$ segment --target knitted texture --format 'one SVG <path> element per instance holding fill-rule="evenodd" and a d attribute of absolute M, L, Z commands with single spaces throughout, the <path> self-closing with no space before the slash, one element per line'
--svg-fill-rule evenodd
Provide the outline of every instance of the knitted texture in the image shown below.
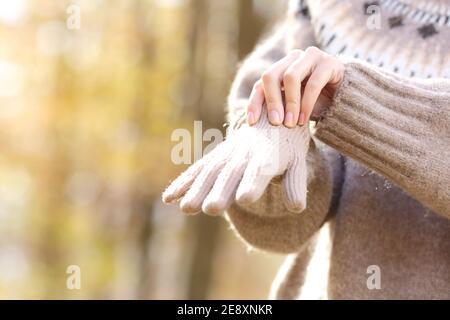
<path fill-rule="evenodd" d="M 307 179 L 306 160 L 310 137 L 308 126 L 289 129 L 282 126 L 272 126 L 268 121 L 265 111 L 261 120 L 254 126 L 250 127 L 245 125 L 229 134 L 227 139 L 219 145 L 212 151 L 193 165 L 171 184 L 163 194 L 163 201 L 170 202 L 181 200 L 180 208 L 187 213 L 196 213 L 202 210 L 206 213 L 217 214 L 228 208 L 234 200 L 243 205 L 253 203 L 258 200 L 274 177 L 283 175 L 282 182 L 284 193 L 284 202 L 289 211 L 300 212 L 304 210 L 306 206 Z"/>
<path fill-rule="evenodd" d="M 287 299 L 298 298 L 308 277 L 307 271 L 315 234 L 326 220 L 330 222 L 330 255 L 327 290 L 323 295 L 333 299 L 450 299 L 450 257 L 449 180 L 450 120 L 448 95 L 450 84 L 441 77 L 450 78 L 449 42 L 450 30 L 450 1 L 382 0 L 378 1 L 292 0 L 288 16 L 271 38 L 263 41 L 243 63 L 232 86 L 228 102 L 229 119 L 233 128 L 241 126 L 245 118 L 245 105 L 254 83 L 267 68 L 290 50 L 315 45 L 326 52 L 356 59 L 344 60 L 346 68 L 343 84 L 335 96 L 333 104 L 316 128 L 313 138 L 316 148 L 310 148 L 307 157 L 308 174 L 315 173 L 308 181 L 308 206 L 301 215 L 286 215 L 279 186 L 272 182 L 258 201 L 251 205 L 233 204 L 227 211 L 227 218 L 238 235 L 249 245 L 264 250 L 295 254 L 297 263 L 289 263 L 279 272 L 271 297 Z M 368 266 L 380 267 L 381 289 L 368 289 Z M 369 29 L 367 8 L 375 3 L 380 9 L 380 28 Z M 316 137 L 334 149 L 317 142 Z"/>
<path fill-rule="evenodd" d="M 375 68 L 366 63 L 351 59 L 346 59 L 346 69 L 343 83 L 337 93 L 327 115 L 317 128 L 316 136 L 334 148 L 368 166 L 396 183 L 413 196 L 424 204 L 450 219 L 450 80 L 442 79 L 419 79 L 413 80 Z"/>
<path fill-rule="evenodd" d="M 328 220 L 330 228 L 329 264 L 327 290 L 323 295 L 333 299 L 450 299 L 450 97 L 450 76 L 449 44 L 450 28 L 450 0 L 387 0 L 373 1 L 351 0 L 292 0 L 288 15 L 272 36 L 261 43 L 242 64 L 233 83 L 228 100 L 228 117 L 231 129 L 230 137 L 245 127 L 245 110 L 252 87 L 266 69 L 290 50 L 314 45 L 329 53 L 351 57 L 355 60 L 341 58 L 346 67 L 343 84 L 336 93 L 332 105 L 314 129 L 306 159 L 307 187 L 307 207 L 301 214 L 292 214 L 286 205 L 284 188 L 277 178 L 268 183 L 260 198 L 253 203 L 238 203 L 226 197 L 231 203 L 225 216 L 239 237 L 249 245 L 262 250 L 294 254 L 278 274 L 271 296 L 284 299 L 298 299 L 310 272 L 308 265 L 315 246 L 314 236 Z M 216 157 L 212 151 L 180 178 L 187 182 L 174 184 L 165 195 L 165 201 L 179 200 L 190 188 L 205 164 Z M 373 4 L 380 8 L 380 28 L 368 28 L 368 9 Z M 381 284 L 380 288 L 369 288 L 370 267 L 376 267 L 380 272 Z M 205 203 L 197 200 L 192 206 L 194 212 Z M 223 156 L 223 168 L 230 162 L 230 157 Z M 252 149 L 252 143 L 241 143 L 241 147 Z M 298 141 L 294 146 L 302 148 Z"/>

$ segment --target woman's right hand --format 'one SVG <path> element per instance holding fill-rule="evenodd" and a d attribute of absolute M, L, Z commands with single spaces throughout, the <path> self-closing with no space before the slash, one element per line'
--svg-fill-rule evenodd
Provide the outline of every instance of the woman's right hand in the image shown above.
<path fill-rule="evenodd" d="M 251 125 L 255 124 L 259 119 L 264 102 L 269 110 L 269 120 L 274 126 L 283 124 L 288 127 L 307 124 L 312 114 L 316 117 L 322 115 L 331 104 L 336 91 L 343 80 L 345 67 L 344 63 L 337 58 L 315 47 L 310 47 L 305 50 L 294 50 L 268 68 L 256 83 L 252 91 L 247 108 L 247 122 Z"/>
<path fill-rule="evenodd" d="M 202 211 L 208 214 L 218 214 L 225 210 L 235 201 L 239 204 L 244 205 L 256 202 L 262 195 L 270 182 L 275 176 L 283 175 L 283 183 L 286 208 L 293 212 L 302 212 L 306 207 L 306 194 L 307 182 L 306 159 L 310 139 L 309 130 L 307 126 L 290 129 L 283 126 L 272 126 L 267 119 L 267 114 L 265 107 L 260 120 L 254 127 L 245 125 L 230 134 L 225 141 L 220 144 L 212 151 L 192 165 L 174 181 L 170 185 L 163 194 L 163 201 L 169 203 L 181 200 L 180 206 L 183 212 L 192 214 Z"/>

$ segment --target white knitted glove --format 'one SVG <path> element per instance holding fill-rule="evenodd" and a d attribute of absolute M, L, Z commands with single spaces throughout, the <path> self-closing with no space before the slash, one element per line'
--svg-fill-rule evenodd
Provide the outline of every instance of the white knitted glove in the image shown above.
<path fill-rule="evenodd" d="M 196 213 L 202 210 L 209 214 L 217 214 L 228 208 L 236 198 L 238 204 L 244 205 L 256 202 L 261 196 L 272 179 L 276 176 L 284 174 L 283 179 L 285 205 L 289 211 L 300 212 L 304 210 L 306 206 L 307 178 L 306 159 L 310 138 L 308 126 L 298 127 L 290 129 L 283 126 L 272 126 L 267 119 L 267 113 L 265 109 L 258 123 L 251 127 L 245 125 L 228 135 L 227 139 L 206 155 L 191 166 L 174 181 L 163 194 L 163 201 L 167 203 L 178 201 L 182 197 L 180 208 L 187 213 Z"/>

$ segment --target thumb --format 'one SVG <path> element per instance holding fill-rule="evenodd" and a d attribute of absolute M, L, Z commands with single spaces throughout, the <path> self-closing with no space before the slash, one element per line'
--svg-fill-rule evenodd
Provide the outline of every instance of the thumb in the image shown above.
<path fill-rule="evenodd" d="M 291 166 L 286 172 L 283 179 L 284 199 L 285 204 L 288 210 L 294 212 L 298 213 L 303 211 L 306 207 L 307 191 L 307 174 L 306 159 L 306 155 L 302 155 L 302 157 L 295 157 L 294 161 Z"/>

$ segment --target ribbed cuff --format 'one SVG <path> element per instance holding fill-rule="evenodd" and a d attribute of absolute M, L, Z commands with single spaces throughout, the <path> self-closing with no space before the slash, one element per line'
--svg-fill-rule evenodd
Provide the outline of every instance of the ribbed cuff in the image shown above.
<path fill-rule="evenodd" d="M 442 82 L 429 80 L 412 80 L 398 76 L 392 73 L 384 72 L 365 63 L 353 61 L 345 62 L 346 68 L 343 82 L 337 91 L 332 104 L 317 126 L 316 137 L 342 153 L 347 155 L 380 172 L 396 181 L 410 178 L 419 161 L 423 161 L 425 153 L 430 153 L 430 145 L 427 139 L 437 135 L 433 131 L 438 129 L 440 125 L 445 125 L 446 118 L 442 119 L 438 116 L 440 107 L 448 106 L 450 94 L 442 89 Z"/>

